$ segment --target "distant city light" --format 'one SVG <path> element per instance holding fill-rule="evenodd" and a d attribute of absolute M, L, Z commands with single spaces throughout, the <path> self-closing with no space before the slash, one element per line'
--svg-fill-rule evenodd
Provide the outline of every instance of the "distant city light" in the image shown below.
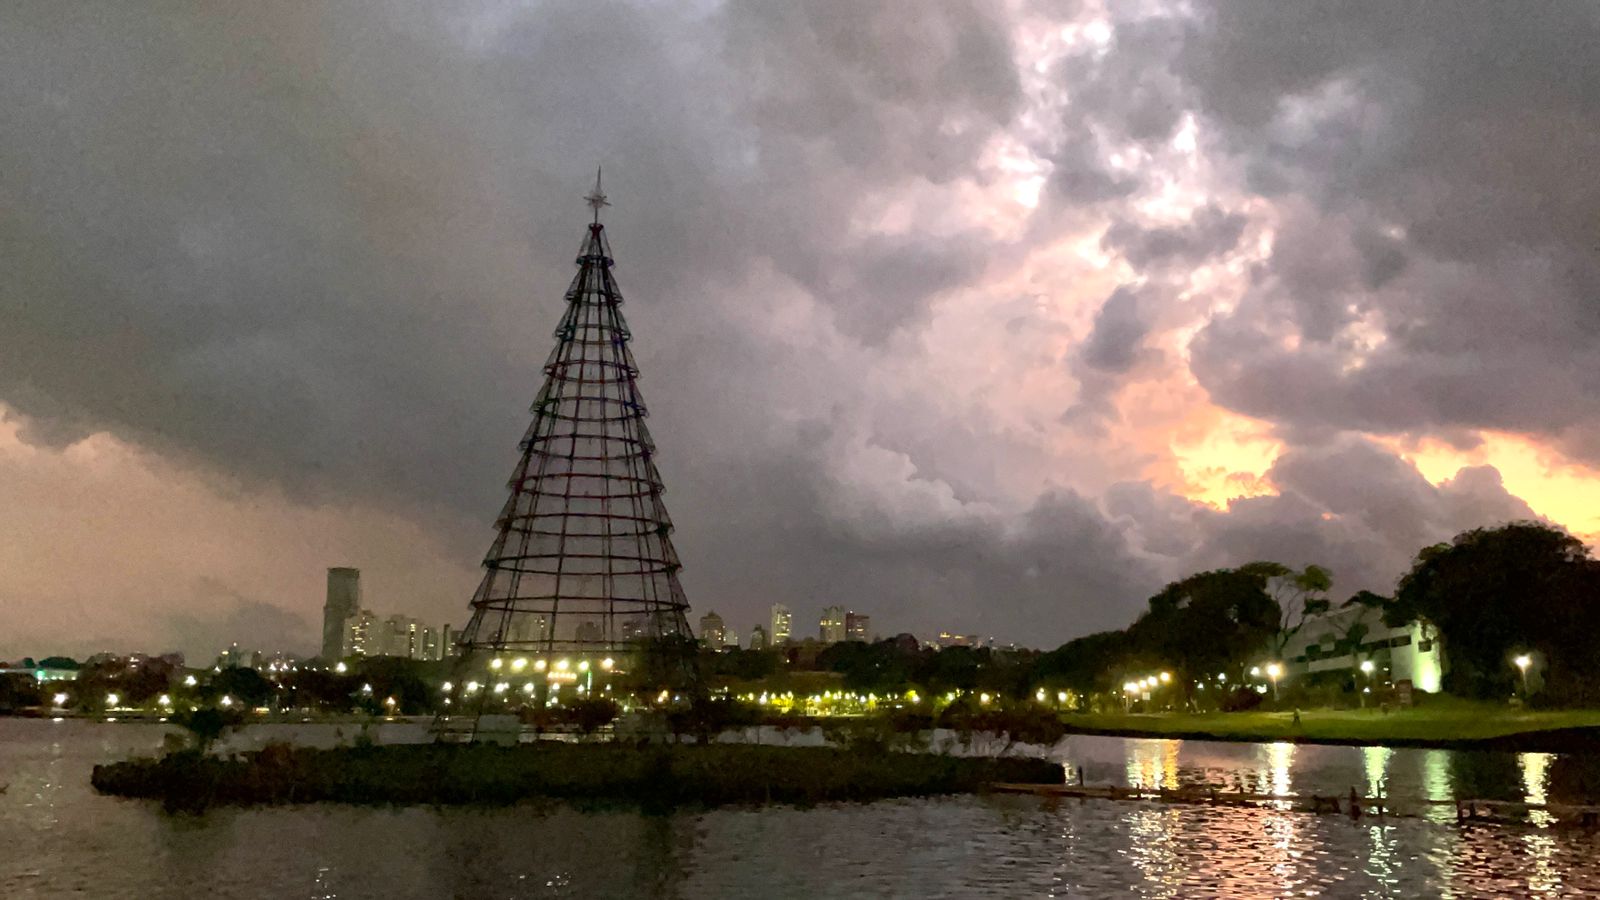
<path fill-rule="evenodd" d="M 501 669 L 503 665 L 503 660 L 498 657 L 491 659 L 490 668 L 497 671 Z"/>
<path fill-rule="evenodd" d="M 515 672 L 520 672 L 528 665 L 528 660 L 524 657 L 519 657 L 512 661 L 512 670 Z"/>
<path fill-rule="evenodd" d="M 563 658 L 557 661 L 556 666 L 557 670 L 561 671 L 565 671 L 569 669 L 570 663 L 568 659 Z"/>
<path fill-rule="evenodd" d="M 197 684 L 197 680 L 194 675 L 190 674 L 185 677 L 183 682 L 185 686 L 193 687 Z"/>
<path fill-rule="evenodd" d="M 69 698 L 66 693 L 56 693 L 53 697 L 54 706 L 61 707 L 65 705 Z"/>
<path fill-rule="evenodd" d="M 545 671 L 547 668 L 547 661 L 541 658 L 534 661 L 534 667 L 536 671 Z"/>
<path fill-rule="evenodd" d="M 167 694 L 161 694 L 158 699 L 158 703 L 163 706 L 170 706 L 172 702 L 170 696 Z"/>
<path fill-rule="evenodd" d="M 339 661 L 334 668 L 335 673 L 344 674 L 349 670 L 347 666 L 343 661 Z"/>
<path fill-rule="evenodd" d="M 588 671 L 590 667 L 590 664 L 588 660 L 581 660 L 578 664 L 579 671 Z"/>
<path fill-rule="evenodd" d="M 1169 683 L 1172 677 L 1170 672 L 1164 671 L 1159 674 L 1159 680 L 1163 683 Z"/>
<path fill-rule="evenodd" d="M 442 691 L 447 693 L 454 689 L 453 683 L 449 681 L 445 681 L 441 686 Z"/>
<path fill-rule="evenodd" d="M 602 669 L 608 670 L 612 669 L 615 663 L 611 657 L 607 657 L 601 660 L 601 665 Z"/>
<path fill-rule="evenodd" d="M 113 707 L 117 706 L 120 701 L 119 695 L 115 693 L 107 693 L 106 702 L 108 706 Z"/>
<path fill-rule="evenodd" d="M 233 703 L 233 699 L 229 695 L 224 695 L 221 699 L 220 703 L 224 707 L 231 707 Z"/>
<path fill-rule="evenodd" d="M 1371 659 L 1361 661 L 1359 668 L 1362 672 L 1369 675 L 1375 670 L 1375 664 Z"/>

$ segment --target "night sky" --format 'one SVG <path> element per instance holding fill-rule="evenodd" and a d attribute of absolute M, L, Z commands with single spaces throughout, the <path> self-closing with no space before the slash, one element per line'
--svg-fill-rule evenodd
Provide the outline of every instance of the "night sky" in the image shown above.
<path fill-rule="evenodd" d="M 783 601 L 809 635 L 824 604 L 869 612 L 879 633 L 967 631 L 1039 647 L 1128 622 L 1164 581 L 1261 557 L 1333 569 L 1336 600 L 1365 587 L 1387 592 L 1418 547 L 1509 518 L 1546 517 L 1592 542 L 1600 535 L 1600 10 L 1594 3 L 773 2 L 726 3 L 5 4 L 0 10 L 0 655 L 179 649 L 204 657 L 227 642 L 312 653 L 327 566 L 360 566 L 370 607 L 462 624 L 574 267 L 596 164 L 604 164 L 608 223 L 694 619 L 713 608 L 743 633 Z"/>

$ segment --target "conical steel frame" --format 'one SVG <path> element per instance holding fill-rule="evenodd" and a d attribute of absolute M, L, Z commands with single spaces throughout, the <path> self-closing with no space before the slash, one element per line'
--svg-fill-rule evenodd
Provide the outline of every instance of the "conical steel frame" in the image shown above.
<path fill-rule="evenodd" d="M 484 577 L 471 601 L 472 615 L 459 640 L 457 674 L 448 693 L 449 704 L 434 726 L 442 736 L 477 736 L 483 715 L 511 715 L 555 697 L 595 693 L 595 676 L 607 677 L 644 638 L 691 637 L 676 551 L 637 376 L 603 225 L 597 215 L 586 236 L 545 372 L 546 379 L 531 408 L 533 419 L 520 444 L 521 455 L 509 482 L 510 494 L 496 521 L 497 535 L 483 561 Z"/>

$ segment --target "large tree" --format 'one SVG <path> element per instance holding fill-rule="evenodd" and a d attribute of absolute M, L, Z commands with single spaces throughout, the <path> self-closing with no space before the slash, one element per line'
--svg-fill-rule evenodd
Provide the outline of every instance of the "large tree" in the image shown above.
<path fill-rule="evenodd" d="M 1129 629 L 1133 643 L 1165 661 L 1175 670 L 1187 698 L 1191 697 L 1195 681 L 1224 672 L 1237 683 L 1249 658 L 1265 649 L 1279 629 L 1282 610 L 1268 590 L 1269 575 L 1261 569 L 1243 569 L 1203 572 L 1170 584 L 1149 600 L 1149 610 Z"/>
<path fill-rule="evenodd" d="M 1477 529 L 1457 535 L 1451 543 L 1424 548 L 1398 584 L 1395 599 L 1386 609 L 1385 620 L 1393 626 L 1420 619 L 1434 624 L 1443 640 L 1449 669 L 1445 686 L 1453 692 L 1476 697 L 1503 697 L 1512 689 L 1517 674 L 1510 660 L 1518 652 L 1531 651 L 1543 658 L 1547 683 L 1562 699 L 1579 700 L 1592 693 L 1596 680 L 1592 671 L 1600 646 L 1600 569 L 1581 542 L 1563 531 L 1537 522 L 1516 522 L 1490 529 Z"/>
<path fill-rule="evenodd" d="M 1310 564 L 1298 571 L 1279 563 L 1268 561 L 1256 561 L 1240 567 L 1239 572 L 1263 578 L 1268 592 L 1279 608 L 1277 628 L 1273 638 L 1274 655 L 1281 656 L 1288 641 L 1306 625 L 1309 620 L 1330 611 L 1330 602 L 1326 595 L 1332 584 L 1332 572 L 1320 566 Z"/>

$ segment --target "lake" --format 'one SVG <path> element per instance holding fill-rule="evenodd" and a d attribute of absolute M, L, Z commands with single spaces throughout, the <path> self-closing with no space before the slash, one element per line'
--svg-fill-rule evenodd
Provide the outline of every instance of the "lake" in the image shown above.
<path fill-rule="evenodd" d="M 853 897 L 1079 896 L 1084 897 L 1398 897 L 1569 896 L 1600 891 L 1600 835 L 1550 824 L 1457 826 L 1448 807 L 1422 817 L 1353 820 L 1281 810 L 1066 801 L 1007 795 L 909 800 L 811 808 L 724 809 L 656 817 L 625 811 L 580 811 L 559 805 L 491 809 L 375 809 L 332 806 L 213 810 L 202 816 L 169 816 L 153 804 L 99 797 L 87 786 L 91 765 L 159 749 L 163 725 L 0 719 L 0 868 L 0 897 L 216 898 Z M 1274 793 L 1384 793 L 1403 808 L 1424 809 L 1418 801 L 1464 794 L 1542 801 L 1569 761 L 1552 755 L 1148 740 L 1074 736 L 1048 752 L 1090 781 L 1154 787 L 1204 783 Z M 332 744 L 335 726 L 252 726 L 233 740 L 241 748 L 280 738 Z M 416 740 L 423 726 L 397 723 L 378 730 L 381 741 Z"/>

